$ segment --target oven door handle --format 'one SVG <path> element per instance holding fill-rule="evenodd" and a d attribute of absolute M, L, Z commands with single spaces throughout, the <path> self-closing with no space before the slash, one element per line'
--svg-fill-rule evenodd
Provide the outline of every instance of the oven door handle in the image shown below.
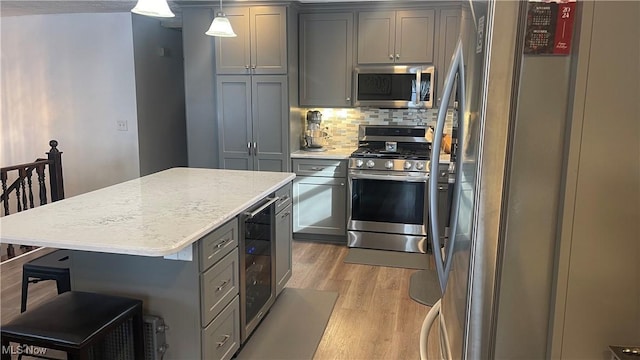
<path fill-rule="evenodd" d="M 402 175 L 387 175 L 371 174 L 353 173 L 349 172 L 349 178 L 352 179 L 377 180 L 390 181 L 419 182 L 426 183 L 429 178 L 428 174 L 423 177 L 417 177 Z"/>
<path fill-rule="evenodd" d="M 267 197 L 268 201 L 257 209 L 251 212 L 245 212 L 244 215 L 249 219 L 253 218 L 254 217 L 263 210 L 279 200 L 280 198 L 276 196 L 272 198 L 268 198 Z"/>

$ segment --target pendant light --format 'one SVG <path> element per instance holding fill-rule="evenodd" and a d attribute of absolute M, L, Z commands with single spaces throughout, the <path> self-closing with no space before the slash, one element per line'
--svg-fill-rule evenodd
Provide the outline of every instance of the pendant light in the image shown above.
<path fill-rule="evenodd" d="M 167 18 L 174 17 L 175 15 L 171 10 L 168 5 L 167 0 L 138 0 L 137 4 L 131 11 L 131 12 L 147 16 Z"/>
<path fill-rule="evenodd" d="M 237 36 L 233 30 L 230 23 L 228 19 L 222 10 L 222 0 L 220 0 L 220 11 L 216 15 L 211 24 L 209 28 L 204 34 L 211 36 L 224 37 L 235 37 Z"/>

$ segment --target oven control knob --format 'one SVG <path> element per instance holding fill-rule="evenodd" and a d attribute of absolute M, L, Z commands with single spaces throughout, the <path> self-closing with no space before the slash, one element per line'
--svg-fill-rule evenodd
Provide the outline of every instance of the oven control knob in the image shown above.
<path fill-rule="evenodd" d="M 366 166 L 369 168 L 373 168 L 374 166 L 375 165 L 373 160 L 369 160 L 366 162 Z"/>
<path fill-rule="evenodd" d="M 404 169 L 408 170 L 412 168 L 413 165 L 412 162 L 408 161 L 405 161 L 404 165 Z"/>
<path fill-rule="evenodd" d="M 417 162 L 415 166 L 417 170 L 423 170 L 424 168 L 424 163 L 422 162 Z"/>
<path fill-rule="evenodd" d="M 387 161 L 385 164 L 385 168 L 390 169 L 392 169 L 394 166 L 393 161 Z"/>
<path fill-rule="evenodd" d="M 358 158 L 355 162 L 356 167 L 360 168 L 361 167 L 362 167 L 364 163 L 363 160 L 359 159 Z"/>

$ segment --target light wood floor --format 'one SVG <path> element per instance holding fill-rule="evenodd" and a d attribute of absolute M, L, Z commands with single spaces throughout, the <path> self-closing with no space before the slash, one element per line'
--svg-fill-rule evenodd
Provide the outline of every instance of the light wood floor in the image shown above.
<path fill-rule="evenodd" d="M 387 360 L 400 359 L 404 360 L 419 359 L 419 335 L 422 322 L 430 308 L 416 302 L 409 297 L 408 292 L 410 276 L 415 270 L 344 263 L 347 247 L 340 245 L 294 241 L 293 248 L 293 274 L 288 287 L 336 291 L 339 295 L 324 335 L 315 354 L 314 360 L 330 359 L 334 360 L 383 359 Z M 21 264 L 31 258 L 26 256 L 25 261 L 2 265 L 0 275 L 1 291 L 1 323 L 6 323 L 20 312 Z M 54 281 L 48 281 L 30 285 L 28 308 L 34 307 L 43 301 L 57 294 Z M 430 349 L 434 346 L 433 335 L 430 339 Z M 44 253 L 40 253 L 27 256 L 38 256 Z"/>
<path fill-rule="evenodd" d="M 0 324 L 7 323 L 20 313 L 21 290 L 22 278 L 22 265 L 27 262 L 33 259 L 55 250 L 50 248 L 41 248 L 9 261 L 3 262 L 0 266 Z M 30 284 L 28 296 L 27 309 L 36 307 L 48 299 L 56 295 L 57 291 L 55 281 L 43 281 L 35 284 Z"/>
<path fill-rule="evenodd" d="M 343 263 L 348 250 L 345 246 L 294 241 L 293 250 L 293 276 L 286 286 L 290 287 L 337 291 L 339 295 L 331 317 L 314 359 L 419 359 L 419 334 L 422 323 L 430 308 L 416 302 L 409 297 L 409 285 L 410 275 L 417 270 Z"/>

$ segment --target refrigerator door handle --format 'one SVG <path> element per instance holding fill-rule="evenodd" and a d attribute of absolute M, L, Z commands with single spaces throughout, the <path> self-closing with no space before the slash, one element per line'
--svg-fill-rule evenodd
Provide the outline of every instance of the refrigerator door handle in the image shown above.
<path fill-rule="evenodd" d="M 439 109 L 438 114 L 431 152 L 430 173 L 437 174 L 440 162 L 439 158 L 443 135 L 446 115 L 450 97 L 457 77 L 457 88 L 460 107 L 458 121 L 460 122 L 464 114 L 464 67 L 462 49 L 462 41 L 459 39 L 456 49 L 452 58 L 450 68 L 445 81 L 445 87 Z M 454 247 L 455 239 L 455 226 L 457 223 L 457 206 L 454 193 L 454 203 L 452 207 L 452 219 L 455 218 L 455 223 L 452 221 L 450 236 L 447 246 L 445 249 L 446 258 L 443 259 L 441 248 L 440 236 L 438 226 L 439 222 L 438 205 L 438 185 L 434 176 L 429 183 L 429 225 L 431 232 L 431 240 L 437 273 L 442 293 L 444 293 L 446 288 L 451 262 L 451 255 Z M 461 167 L 457 165 L 456 178 L 454 185 L 455 192 L 459 192 L 460 184 L 458 181 L 460 179 Z M 463 139 L 462 130 L 463 126 L 459 126 L 459 139 Z"/>

